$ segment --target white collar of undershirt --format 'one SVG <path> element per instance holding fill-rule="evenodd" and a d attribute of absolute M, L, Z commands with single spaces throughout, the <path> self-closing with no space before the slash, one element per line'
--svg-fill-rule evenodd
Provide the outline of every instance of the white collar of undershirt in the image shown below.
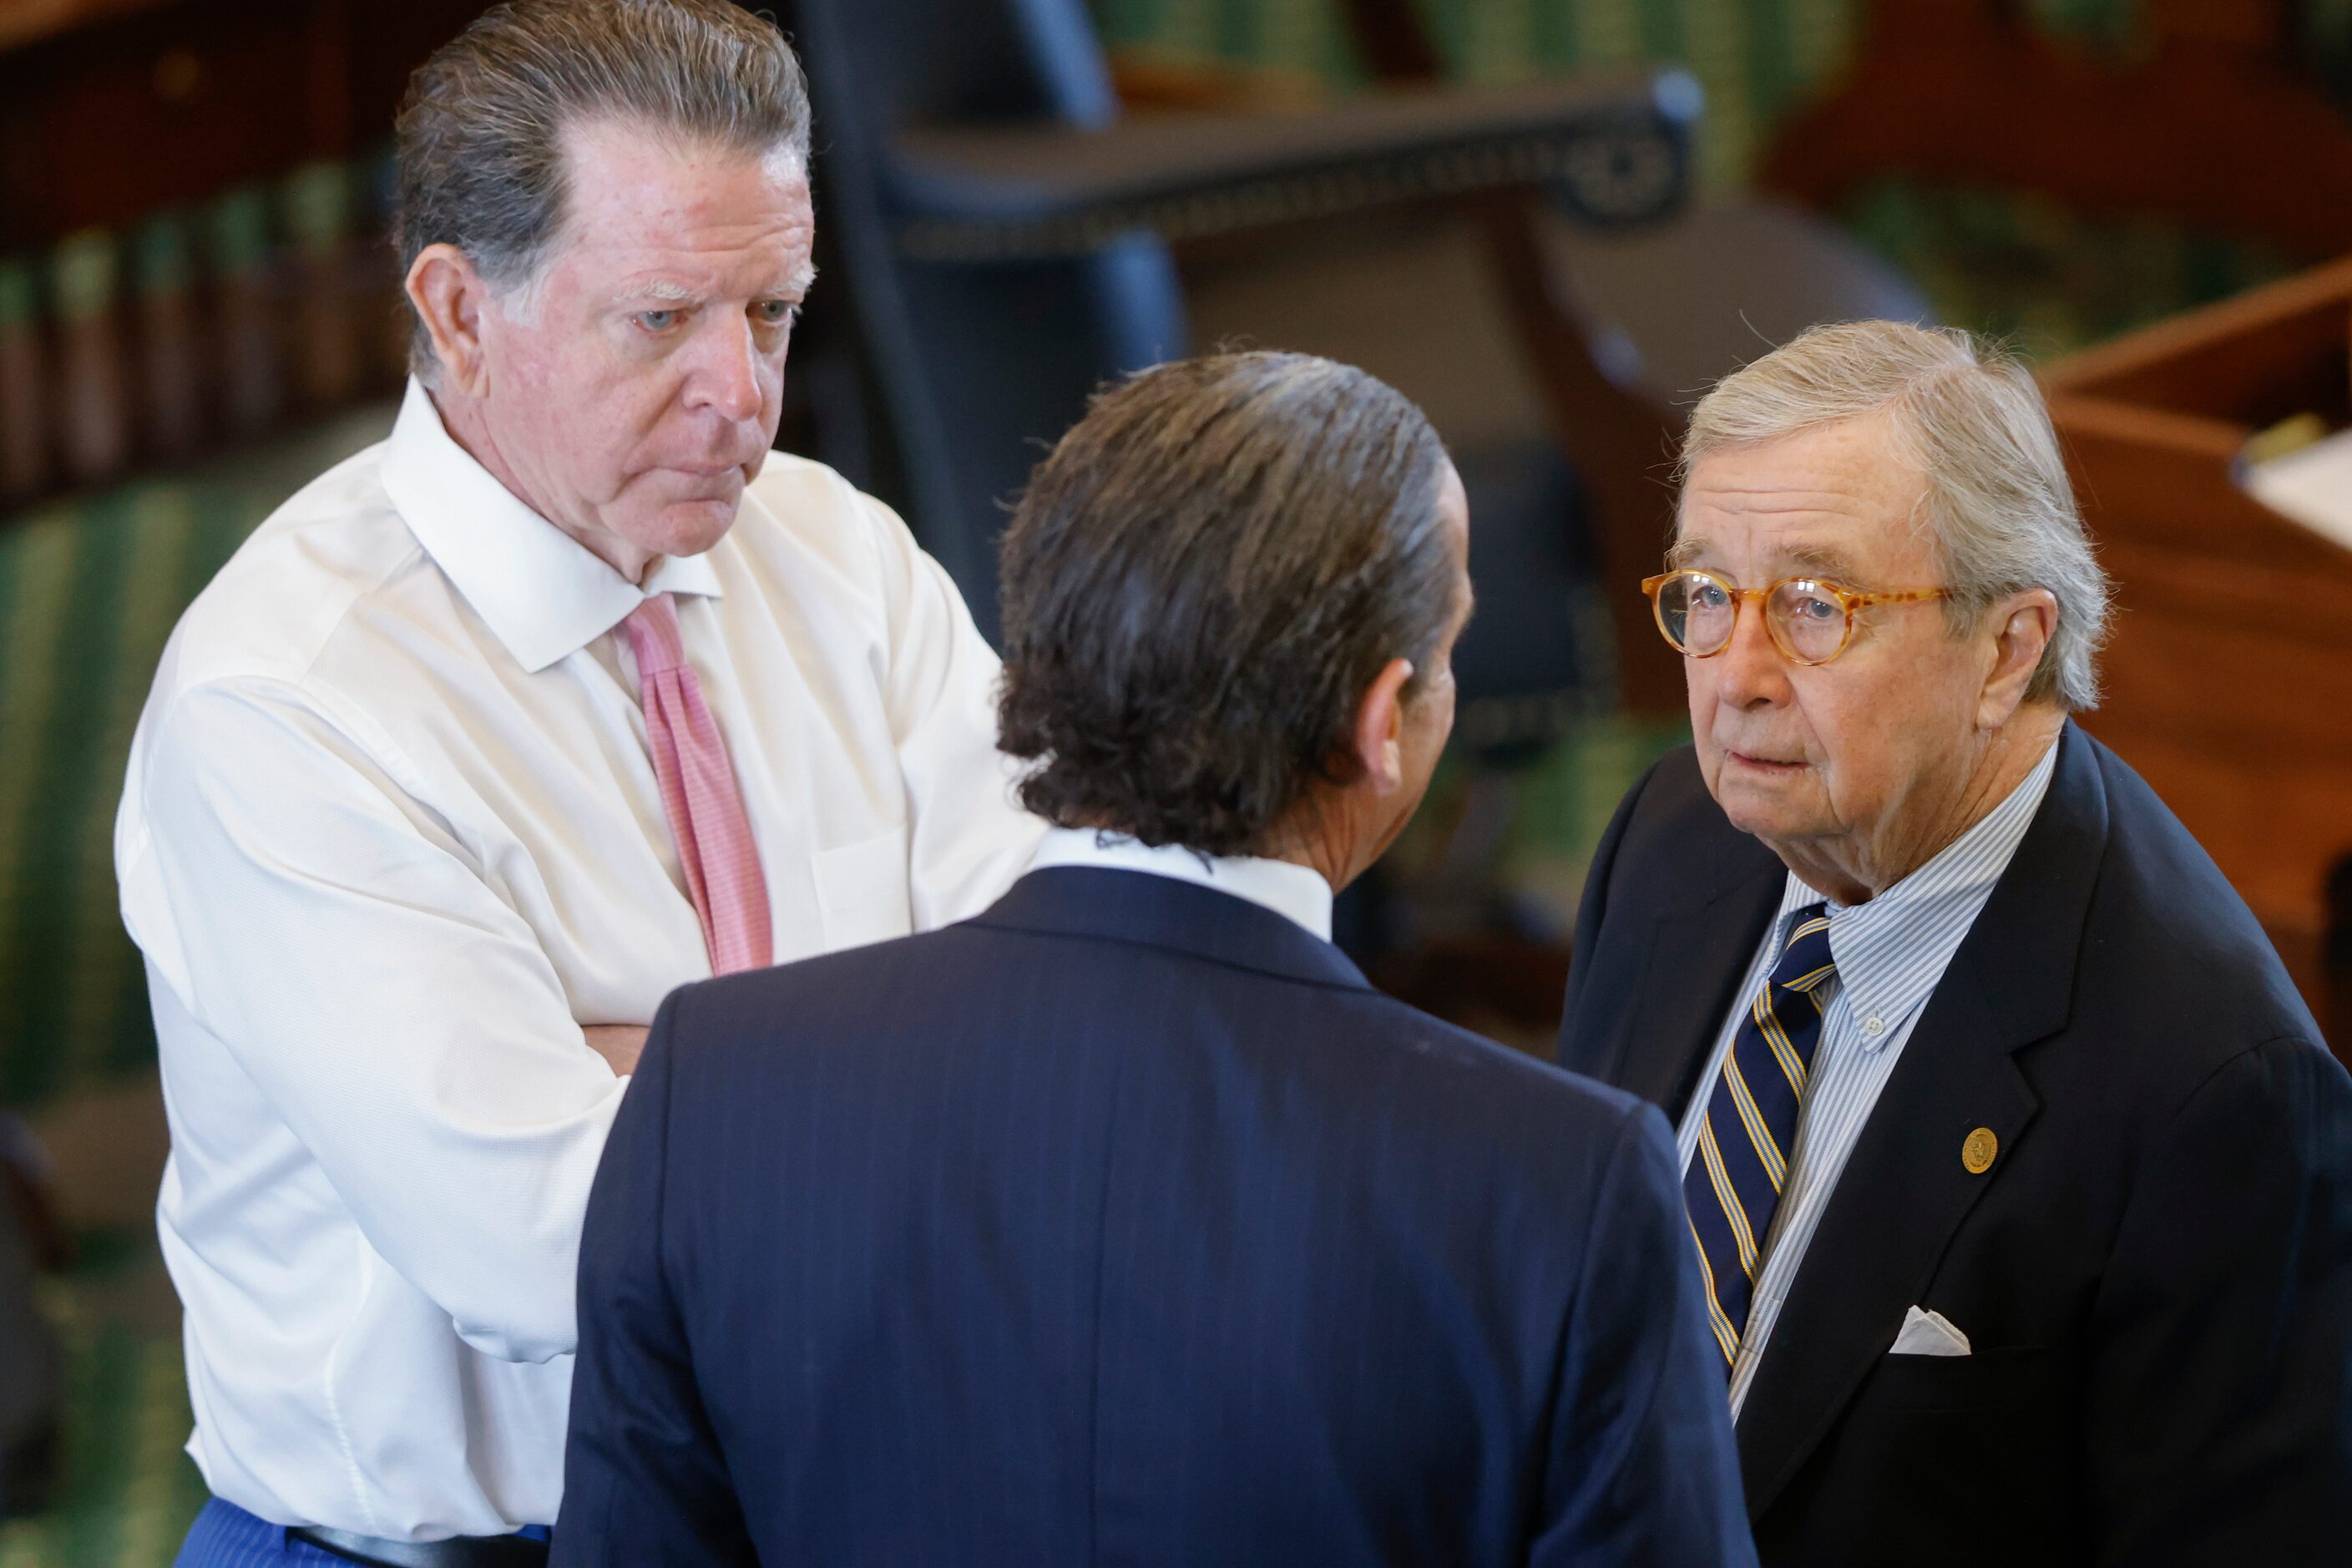
<path fill-rule="evenodd" d="M 449 436 L 426 388 L 412 377 L 383 459 L 383 481 L 403 520 L 435 563 L 524 669 L 536 674 L 608 632 L 654 593 L 719 596 L 720 582 L 708 555 L 663 558 L 642 585 L 629 582 L 599 557 L 528 507 Z"/>
<path fill-rule="evenodd" d="M 1282 915 L 1321 940 L 1331 940 L 1333 889 L 1322 875 L 1309 868 L 1285 861 L 1252 857 L 1209 858 L 1180 846 L 1148 847 L 1131 837 L 1085 829 L 1048 828 L 1032 861 L 1031 869 L 1065 866 L 1084 866 L 1137 871 L 1194 883 L 1251 901 Z"/>

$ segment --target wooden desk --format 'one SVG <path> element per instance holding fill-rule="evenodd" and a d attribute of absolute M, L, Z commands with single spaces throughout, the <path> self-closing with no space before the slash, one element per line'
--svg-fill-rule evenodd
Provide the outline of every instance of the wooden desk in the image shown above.
<path fill-rule="evenodd" d="M 2322 1019 L 2352 997 L 2331 998 L 2322 972 L 2327 876 L 2352 850 L 2352 552 L 2253 500 L 2232 479 L 2231 464 L 2251 434 L 2306 409 L 2340 426 L 2352 422 L 2352 259 L 2158 325 L 2057 363 L 2043 379 L 2093 537 L 2117 587 L 2116 633 L 2104 660 L 2107 698 L 2084 724 L 2137 768 L 2202 842 L 2273 934 Z"/>

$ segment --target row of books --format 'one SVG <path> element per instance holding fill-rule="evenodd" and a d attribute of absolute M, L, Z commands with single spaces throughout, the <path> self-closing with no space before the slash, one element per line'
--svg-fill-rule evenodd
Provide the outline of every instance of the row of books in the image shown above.
<path fill-rule="evenodd" d="M 47 255 L 0 258 L 0 509 L 10 510 L 59 489 L 106 482 L 142 467 L 184 463 L 399 384 L 410 331 L 386 239 L 385 170 L 380 161 L 312 163 L 273 184 L 238 188 L 199 208 L 158 213 L 126 232 L 89 229 L 66 237 Z"/>

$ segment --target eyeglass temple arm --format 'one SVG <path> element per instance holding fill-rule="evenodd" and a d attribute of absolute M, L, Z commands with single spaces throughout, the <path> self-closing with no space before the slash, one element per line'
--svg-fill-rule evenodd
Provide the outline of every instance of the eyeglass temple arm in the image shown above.
<path fill-rule="evenodd" d="M 1930 588 L 1882 592 L 1864 592 L 1845 591 L 1849 603 L 1855 607 L 1876 605 L 1929 601 L 1949 596 L 1950 590 L 1942 588 Z"/>

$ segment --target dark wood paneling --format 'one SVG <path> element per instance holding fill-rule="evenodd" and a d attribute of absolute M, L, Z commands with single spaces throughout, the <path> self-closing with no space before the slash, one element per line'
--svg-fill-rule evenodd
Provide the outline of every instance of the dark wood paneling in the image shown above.
<path fill-rule="evenodd" d="M 85 226 L 126 227 L 158 209 L 206 200 L 247 181 L 269 178 L 312 159 L 350 157 L 388 136 L 397 101 L 413 68 L 482 8 L 479 0 L 182 0 L 97 22 L 0 54 L 0 249 L 37 248 Z"/>
<path fill-rule="evenodd" d="M 1828 212 L 1885 175 L 2046 193 L 2079 214 L 2105 216 L 2170 216 L 2195 228 L 2266 241 L 2300 258 L 2335 256 L 2352 247 L 2352 129 L 2286 47 L 2292 0 L 2147 0 L 2136 48 L 2110 53 L 2052 37 L 2034 24 L 2024 0 L 1871 0 L 1851 62 L 1834 87 L 1781 123 L 1760 165 L 1762 184 Z"/>
<path fill-rule="evenodd" d="M 2084 722 L 2137 769 L 2196 835 L 2277 940 L 2322 1019 L 2352 1006 L 2352 997 L 2334 997 L 2322 955 L 2352 939 L 2332 930 L 2328 879 L 2352 848 L 2352 552 L 2260 505 L 2238 485 L 2231 465 L 2256 426 L 2305 408 L 2342 424 L 2352 403 L 2352 262 L 2344 262 L 2174 320 L 2057 363 L 2044 380 L 2088 523 L 2116 586 L 2118 618 L 2105 658 L 2106 700 Z"/>

